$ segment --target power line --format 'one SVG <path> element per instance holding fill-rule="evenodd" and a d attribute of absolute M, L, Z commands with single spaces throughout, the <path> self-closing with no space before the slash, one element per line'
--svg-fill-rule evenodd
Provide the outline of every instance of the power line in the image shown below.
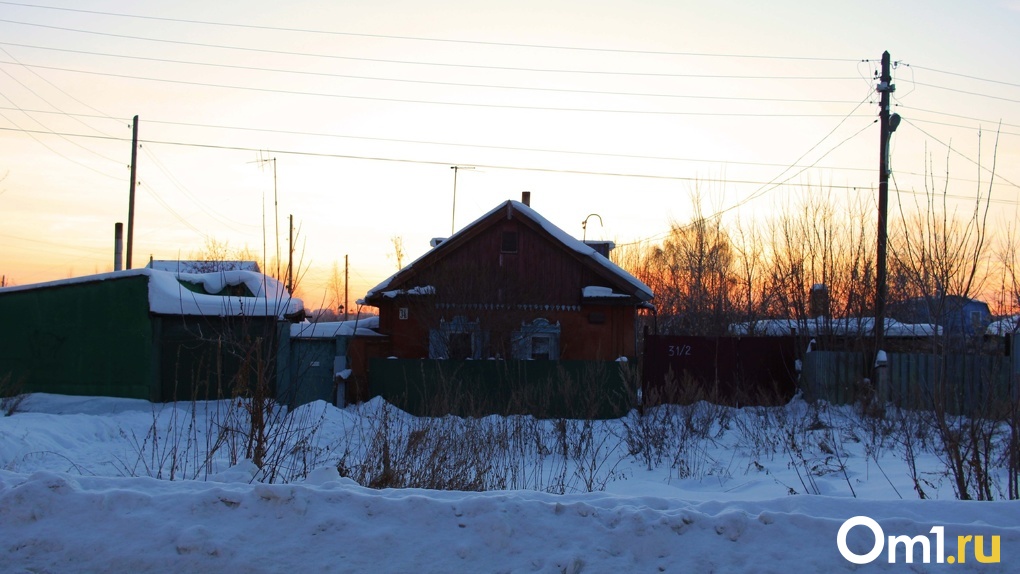
<path fill-rule="evenodd" d="M 66 97 L 85 107 L 103 115 L 109 119 L 108 115 L 78 99 L 33 70 L 29 68 L 22 66 L 26 70 L 59 92 Z M 67 113 L 40 96 L 30 89 L 25 87 L 48 105 L 59 111 L 62 115 L 73 118 L 81 124 L 87 127 L 105 135 L 109 135 L 93 127 L 78 119 L 72 114 Z M 0 48 L 5 54 L 20 65 L 20 61 L 4 49 Z M 19 80 L 19 84 L 23 85 Z"/>
<path fill-rule="evenodd" d="M 975 92 L 937 85 L 914 81 L 912 82 L 916 85 L 933 88 L 973 96 L 980 97 L 1013 103 L 1020 103 L 1020 99 L 1002 97 L 989 94 Z"/>
<path fill-rule="evenodd" d="M 946 71 L 928 67 L 915 65 L 911 64 L 901 63 L 899 64 L 921 70 L 930 71 L 963 78 L 1008 86 L 1013 87 L 1020 88 L 1020 84 L 998 80 L 990 79 L 961 73 Z"/>
<path fill-rule="evenodd" d="M 164 125 L 273 134 L 306 136 L 406 144 L 441 146 L 508 151 L 546 153 L 627 159 L 682 162 L 693 163 L 709 163 L 758 167 L 787 167 L 787 164 L 762 162 L 757 162 L 633 154 L 512 146 L 503 146 L 473 143 L 464 143 L 429 140 L 416 140 L 302 131 L 239 126 L 206 124 L 147 119 L 147 124 Z M 824 169 L 847 171 L 859 171 L 871 173 L 874 169 L 857 167 L 820 166 Z M 115 118 L 82 114 L 63 114 L 61 115 L 80 115 L 84 117 L 110 119 L 118 121 L 130 121 L 130 118 Z M 58 112 L 42 110 L 20 110 L 29 113 L 53 114 Z M 0 107 L 0 110 L 14 108 Z"/>
<path fill-rule="evenodd" d="M 420 145 L 425 145 L 540 153 L 547 153 L 596 157 L 694 163 L 708 163 L 726 165 L 760 167 L 787 167 L 800 168 L 805 166 L 799 165 L 790 166 L 780 163 L 759 162 L 632 154 L 572 150 L 545 148 L 537 148 L 437 141 L 433 140 L 415 140 L 302 131 L 226 125 L 206 124 L 148 119 L 147 124 L 164 125 L 274 134 L 293 135 Z M 130 122 L 130 118 L 119 118 L 103 115 L 76 114 L 43 110 L 25 110 L 0 106 L 0 110 L 17 110 L 26 113 L 52 114 Z M 820 166 L 814 165 L 808 166 L 828 170 L 872 173 L 874 168 L 826 165 Z M 968 129 L 973 127 L 925 120 L 914 119 L 915 122 L 926 123 Z M 973 179 L 967 178 L 949 177 L 950 181 L 974 183 Z M 909 171 L 897 170 L 901 175 L 923 176 L 924 174 Z M 997 134 L 1019 136 L 1020 133 L 1001 132 Z"/>
<path fill-rule="evenodd" d="M 772 56 L 756 54 L 722 54 L 605 48 L 534 44 L 424 37 L 346 32 L 231 23 L 149 16 L 38 5 L 2 1 L 0 4 L 5 4 L 31 8 L 57 10 L 98 15 L 159 21 L 250 29 L 327 35 L 331 35 L 430 42 L 524 48 L 609 53 L 721 58 L 763 59 L 797 61 L 845 62 L 856 62 L 856 59 L 795 56 Z"/>
<path fill-rule="evenodd" d="M 820 140 L 803 154 L 790 166 L 756 191 L 743 200 L 710 216 L 714 218 L 745 205 L 758 197 L 783 185 L 789 185 L 790 180 L 812 167 L 833 151 L 862 133 L 871 126 L 874 122 L 869 123 L 825 152 L 809 166 L 804 167 L 780 183 L 775 183 L 783 174 L 792 169 L 798 164 L 809 154 L 816 149 L 848 120 L 853 116 L 857 109 L 870 99 L 870 93 L 831 130 Z M 832 189 L 837 186 L 828 186 Z"/>
<path fill-rule="evenodd" d="M 1 112 L 0 117 L 6 120 L 16 128 L 0 128 L 9 131 L 19 131 L 28 135 L 39 144 L 54 154 L 68 161 L 95 173 L 113 179 L 121 180 L 122 178 L 97 169 L 70 157 L 64 154 L 43 142 L 35 134 L 57 135 L 66 141 L 67 137 L 72 137 L 76 134 L 62 134 L 52 131 L 30 130 L 23 128 L 16 122 Z M 0 96 L 12 104 L 15 104 L 5 95 L 0 92 Z M 89 151 L 78 144 L 67 140 L 73 145 Z M 46 129 L 45 125 L 32 118 L 31 119 Z"/>
<path fill-rule="evenodd" d="M 956 128 L 969 130 L 980 129 L 973 126 L 969 126 L 936 121 L 919 119 L 915 118 L 913 121 L 920 123 L 923 123 Z M 997 131 L 995 132 L 999 135 L 1014 136 L 1020 136 L 1020 133 L 1016 132 Z"/>
<path fill-rule="evenodd" d="M 448 160 L 436 161 L 374 156 L 365 156 L 296 150 L 258 148 L 172 141 L 143 140 L 142 143 L 153 145 L 166 145 L 190 147 L 205 149 L 269 153 L 273 154 L 340 159 L 372 161 L 442 166 L 447 167 L 452 163 Z M 575 170 L 493 164 L 473 163 L 474 167 L 485 169 L 519 171 L 617 177 L 696 182 L 706 182 L 706 178 L 637 173 Z M 70 137 L 79 137 L 120 141 L 130 141 L 130 139 L 95 135 L 37 131 L 0 127 L 0 131 L 16 131 L 50 135 L 62 135 Z M 756 185 L 768 185 L 773 182 L 728 179 L 718 181 L 722 183 Z M 861 186 L 841 186 L 831 185 L 831 189 L 856 189 Z M 811 184 L 801 184 L 787 183 L 783 185 L 798 187 L 811 187 Z"/>
<path fill-rule="evenodd" d="M 169 170 L 149 148 L 149 146 L 142 146 L 143 151 L 155 165 L 179 191 L 195 204 L 199 209 L 219 224 L 230 228 L 240 233 L 245 232 L 233 226 L 238 225 L 257 229 L 259 225 L 247 224 L 230 220 L 224 217 L 219 216 L 196 196 L 175 176 Z"/>
<path fill-rule="evenodd" d="M 291 90 L 246 86 L 241 86 L 159 78 L 146 77 L 135 75 L 79 70 L 45 65 L 19 64 L 26 67 L 127 79 L 195 86 L 303 96 L 347 99 L 430 105 L 455 106 L 543 111 L 627 114 L 718 117 L 842 117 L 838 114 L 768 113 L 707 112 L 668 111 L 654 110 L 635 110 L 514 105 L 471 102 L 454 102 L 381 97 Z M 0 61 L 0 64 L 14 64 L 11 62 Z"/>
<path fill-rule="evenodd" d="M 396 60 L 367 58 L 329 54 L 299 52 L 185 41 L 153 38 L 87 30 L 4 19 L 0 21 L 13 24 L 124 39 L 207 48 L 223 49 L 268 54 L 380 63 L 478 69 L 491 70 L 536 72 L 560 74 L 585 74 L 648 77 L 684 77 L 730 79 L 804 80 L 833 81 L 859 81 L 859 78 L 849 77 L 783 76 L 756 76 L 722 75 L 709 76 L 694 74 L 658 73 L 540 68 L 460 64 L 406 60 Z"/>
<path fill-rule="evenodd" d="M 965 159 L 976 166 L 981 170 L 995 176 L 995 178 L 1003 181 L 1014 187 L 1018 187 L 1016 184 L 998 174 L 983 165 L 979 162 L 966 155 L 932 135 L 910 120 L 904 117 L 902 121 L 904 121 L 909 124 L 953 153 L 954 153 Z"/>
<path fill-rule="evenodd" d="M 0 44 L 35 49 L 155 62 L 251 71 L 292 74 L 319 77 L 335 78 L 459 87 L 564 93 L 592 95 L 692 99 L 762 102 L 834 104 L 854 104 L 852 100 L 836 100 L 746 97 L 707 95 L 675 94 L 566 89 L 560 88 L 453 82 L 342 74 L 240 65 L 178 60 L 166 58 L 160 58 L 66 49 L 5 42 L 0 41 Z M 701 78 L 720 78 L 713 75 L 696 75 Z"/>
<path fill-rule="evenodd" d="M 969 120 L 978 122 L 1005 126 L 1015 128 L 1020 128 L 1019 124 L 1003 123 L 997 120 L 982 119 L 964 115 L 938 111 L 915 107 L 898 103 L 897 108 L 910 110 L 956 118 Z"/>

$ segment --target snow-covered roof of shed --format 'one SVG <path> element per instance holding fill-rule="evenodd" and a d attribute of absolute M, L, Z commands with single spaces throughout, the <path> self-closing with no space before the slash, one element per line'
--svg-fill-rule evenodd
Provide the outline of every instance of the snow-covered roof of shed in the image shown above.
<path fill-rule="evenodd" d="M 648 286 L 601 254 L 594 248 L 575 238 L 545 218 L 529 206 L 514 200 L 507 200 L 494 208 L 437 245 L 404 268 L 412 267 L 434 250 L 445 248 L 456 238 L 495 214 L 508 208 L 534 222 L 565 246 L 583 256 L 587 257 L 611 274 L 632 286 L 638 298 L 645 301 L 653 299 L 653 293 Z M 399 271 L 368 291 L 365 297 L 367 299 L 380 292 L 388 290 L 393 280 L 400 272 Z"/>
<path fill-rule="evenodd" d="M 813 335 L 824 334 L 839 335 L 872 334 L 874 330 L 875 319 L 871 317 L 862 317 L 832 318 L 821 317 L 810 319 L 772 319 L 730 324 L 728 331 L 731 335 L 743 335 L 784 336 L 793 333 L 800 335 Z M 885 336 L 916 337 L 924 337 L 938 334 L 938 327 L 930 324 L 917 324 L 903 323 L 886 317 L 884 324 Z"/>
<path fill-rule="evenodd" d="M 275 316 L 283 318 L 303 310 L 303 301 L 290 296 L 283 285 L 275 279 L 252 271 L 226 271 L 210 273 L 176 273 L 148 268 L 143 268 L 70 278 L 61 280 L 4 288 L 0 292 L 24 291 L 142 276 L 148 277 L 148 296 L 149 310 L 154 313 L 174 315 L 213 316 Z M 253 296 L 226 296 L 216 295 L 227 286 L 238 286 L 243 284 Z M 190 290 L 183 285 L 182 281 L 201 286 L 207 293 L 201 293 Z"/>
<path fill-rule="evenodd" d="M 271 277 L 252 271 L 225 271 L 209 273 L 172 273 L 150 270 L 149 285 L 149 303 L 151 312 L 166 314 L 226 316 L 232 315 L 285 317 L 300 312 L 303 308 L 302 300 L 291 297 L 282 283 Z M 243 284 L 253 296 L 216 295 L 227 286 L 238 286 Z M 207 293 L 196 293 L 184 288 L 181 281 L 202 285 Z"/>
<path fill-rule="evenodd" d="M 1015 333 L 1020 329 L 1020 315 L 1014 315 L 993 322 L 989 324 L 986 330 L 986 334 L 1000 336 Z"/>
<path fill-rule="evenodd" d="M 146 268 L 177 273 L 208 273 L 224 271 L 246 271 L 261 272 L 257 261 L 236 260 L 222 261 L 200 260 L 150 260 Z"/>
<path fill-rule="evenodd" d="M 378 315 L 364 319 L 332 322 L 307 322 L 297 323 L 290 326 L 291 338 L 322 339 L 328 339 L 340 336 L 382 336 L 373 329 L 378 329 L 379 323 Z"/>

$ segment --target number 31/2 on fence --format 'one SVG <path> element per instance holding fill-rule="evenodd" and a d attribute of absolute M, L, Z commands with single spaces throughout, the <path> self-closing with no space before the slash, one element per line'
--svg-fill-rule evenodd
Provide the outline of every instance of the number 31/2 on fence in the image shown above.
<path fill-rule="evenodd" d="M 689 345 L 669 345 L 667 354 L 669 357 L 692 356 L 692 347 Z"/>

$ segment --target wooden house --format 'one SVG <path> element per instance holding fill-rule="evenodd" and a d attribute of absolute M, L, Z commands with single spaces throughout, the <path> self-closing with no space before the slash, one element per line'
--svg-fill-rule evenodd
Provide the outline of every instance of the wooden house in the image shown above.
<path fill-rule="evenodd" d="M 571 237 L 523 202 L 506 201 L 446 240 L 434 240 L 432 249 L 368 292 L 363 301 L 379 309 L 379 333 L 389 338 L 389 356 L 405 359 L 489 359 L 610 361 L 636 355 L 636 321 L 639 308 L 650 307 L 652 290 L 607 258 L 606 241 L 594 246 Z"/>
<path fill-rule="evenodd" d="M 530 208 L 526 202 L 506 201 L 449 238 L 432 240 L 432 249 L 368 292 L 363 302 L 379 309 L 378 338 L 373 343 L 366 373 L 354 373 L 351 397 L 360 401 L 376 395 L 411 413 L 427 415 L 457 414 L 466 416 L 523 413 L 541 417 L 608 418 L 621 416 L 634 406 L 636 388 L 628 388 L 620 360 L 636 358 L 638 309 L 651 308 L 652 290 L 608 259 L 608 242 L 589 244 L 575 239 Z"/>

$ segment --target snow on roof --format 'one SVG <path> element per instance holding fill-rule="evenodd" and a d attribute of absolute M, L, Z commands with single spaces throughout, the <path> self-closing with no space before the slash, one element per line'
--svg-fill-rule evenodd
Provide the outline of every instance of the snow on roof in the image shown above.
<path fill-rule="evenodd" d="M 771 319 L 731 324 L 728 331 L 732 335 L 747 335 L 780 336 L 795 333 L 801 335 L 814 335 L 821 334 L 842 335 L 869 334 L 874 331 L 874 317 L 848 318 L 832 318 L 820 317 L 812 319 Z M 938 326 L 928 324 L 909 324 L 886 318 L 884 324 L 885 336 L 901 336 L 922 337 L 937 334 Z"/>
<path fill-rule="evenodd" d="M 324 339 L 333 338 L 337 336 L 382 336 L 373 329 L 378 329 L 379 323 L 378 315 L 364 319 L 333 322 L 307 322 L 297 323 L 290 326 L 291 338 Z"/>
<path fill-rule="evenodd" d="M 1014 315 L 1009 317 L 990 323 L 986 330 L 986 334 L 1000 336 L 1008 334 L 1016 333 L 1020 327 L 1020 315 Z"/>
<path fill-rule="evenodd" d="M 614 293 L 611 287 L 595 286 L 586 286 L 582 288 L 582 298 L 625 298 L 631 295 L 620 293 Z"/>
<path fill-rule="evenodd" d="M 148 277 L 148 292 L 149 310 L 154 313 L 180 315 L 226 316 L 230 315 L 259 316 L 276 316 L 283 318 L 303 310 L 303 301 L 290 296 L 283 285 L 275 279 L 252 271 L 225 271 L 210 273 L 177 273 L 148 268 L 143 268 L 71 278 L 48 282 L 4 288 L 0 292 L 23 291 L 142 276 Z M 231 296 L 215 295 L 228 286 L 238 286 L 243 284 L 253 296 Z M 206 293 L 194 292 L 183 285 L 181 281 L 202 286 Z"/>
<path fill-rule="evenodd" d="M 303 302 L 291 296 L 282 283 L 271 277 L 251 271 L 225 271 L 209 273 L 172 273 L 149 269 L 149 305 L 152 312 L 166 314 L 219 316 L 239 315 L 250 316 L 276 316 L 282 318 L 303 311 Z M 216 295 L 228 286 L 244 285 L 253 296 Z M 181 281 L 202 285 L 207 293 L 196 293 L 182 286 Z"/>
<path fill-rule="evenodd" d="M 418 286 L 404 290 L 395 290 L 385 291 L 381 293 L 382 296 L 388 298 L 395 298 L 402 295 L 433 295 L 437 292 L 434 286 L 425 285 L 427 286 Z"/>
<path fill-rule="evenodd" d="M 207 273 L 223 271 L 246 271 L 261 272 L 256 261 L 233 260 L 225 261 L 191 260 L 151 260 L 145 267 L 153 269 L 178 273 Z"/>
<path fill-rule="evenodd" d="M 433 250 L 444 247 L 457 237 L 473 227 L 496 213 L 509 208 L 518 214 L 536 223 L 553 237 L 570 249 L 589 258 L 609 273 L 621 279 L 633 287 L 638 298 L 645 301 L 653 299 L 653 293 L 648 286 L 601 254 L 594 248 L 581 240 L 575 238 L 552 223 L 529 206 L 514 200 L 508 200 L 495 207 L 445 240 L 433 246 Z M 367 299 L 382 291 L 386 290 L 399 272 L 399 271 L 370 290 L 364 298 Z M 412 267 L 429 254 L 431 250 L 411 262 L 407 267 Z"/>

